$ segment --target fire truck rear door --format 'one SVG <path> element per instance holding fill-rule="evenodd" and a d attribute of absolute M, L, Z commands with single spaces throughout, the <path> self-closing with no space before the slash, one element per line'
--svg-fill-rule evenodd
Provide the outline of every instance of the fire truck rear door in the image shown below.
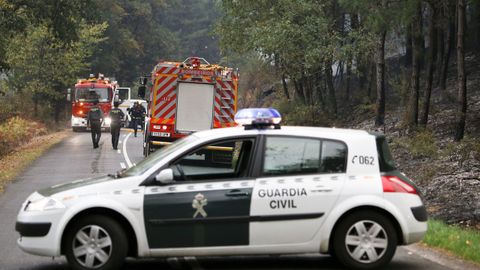
<path fill-rule="evenodd" d="M 177 105 L 176 122 L 176 130 L 179 132 L 185 132 L 205 130 L 212 128 L 214 97 L 214 84 L 191 83 L 181 82 L 178 85 Z"/>

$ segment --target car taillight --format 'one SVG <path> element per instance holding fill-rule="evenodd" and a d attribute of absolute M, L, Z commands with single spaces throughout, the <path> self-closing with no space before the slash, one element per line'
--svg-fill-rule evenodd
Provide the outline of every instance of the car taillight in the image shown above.
<path fill-rule="evenodd" d="M 382 176 L 381 179 L 382 177 L 383 192 L 398 192 L 403 193 L 418 194 L 416 189 L 411 185 L 407 183 L 398 177 L 396 176 Z"/>

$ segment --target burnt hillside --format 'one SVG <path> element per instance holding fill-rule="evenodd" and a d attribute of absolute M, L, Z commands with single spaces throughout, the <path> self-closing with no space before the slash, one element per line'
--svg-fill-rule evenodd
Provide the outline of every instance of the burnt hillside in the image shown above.
<path fill-rule="evenodd" d="M 434 218 L 438 218 L 450 223 L 456 223 L 474 226 L 480 229 L 480 84 L 480 57 L 471 54 L 466 57 L 467 77 L 467 95 L 468 103 L 466 133 L 465 139 L 458 143 L 453 141 L 455 114 L 456 82 L 456 62 L 451 63 L 447 81 L 447 92 L 443 92 L 438 86 L 434 88 L 432 94 L 431 115 L 426 129 L 411 132 L 407 132 L 404 117 L 404 107 L 399 104 L 397 93 L 390 88 L 387 94 L 388 105 L 384 131 L 388 137 L 391 148 L 400 170 L 415 180 L 423 193 L 430 216 Z M 363 116 L 357 119 L 352 118 L 344 124 L 348 127 L 375 130 L 373 116 L 358 108 L 356 113 L 352 114 Z"/>

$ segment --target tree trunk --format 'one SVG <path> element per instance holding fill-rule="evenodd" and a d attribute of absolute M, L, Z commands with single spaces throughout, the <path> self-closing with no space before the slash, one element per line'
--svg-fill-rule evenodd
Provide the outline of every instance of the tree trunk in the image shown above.
<path fill-rule="evenodd" d="M 441 30 L 440 27 L 437 31 L 437 48 L 436 67 L 436 71 L 437 75 L 436 76 L 436 86 L 438 86 L 439 85 L 442 72 L 442 64 L 444 60 L 445 48 L 445 30 L 442 28 Z"/>
<path fill-rule="evenodd" d="M 475 5 L 476 8 L 473 15 L 473 19 L 471 20 L 475 21 L 476 25 L 476 28 L 474 33 L 475 37 L 474 50 L 478 51 L 476 52 L 480 51 L 480 4 L 478 1 L 474 1 Z"/>
<path fill-rule="evenodd" d="M 322 79 L 321 73 L 317 73 L 319 74 L 315 77 L 316 86 L 317 92 L 316 90 L 317 99 L 320 103 L 321 107 L 323 108 L 325 107 L 325 103 L 323 91 L 325 83 Z"/>
<path fill-rule="evenodd" d="M 310 101 L 310 105 L 315 105 L 314 94 L 315 90 L 314 83 L 314 78 L 313 76 L 309 76 L 307 79 L 308 87 L 310 89 L 309 92 L 310 98 L 309 96 Z"/>
<path fill-rule="evenodd" d="M 290 101 L 290 96 L 288 91 L 288 87 L 286 81 L 286 77 L 284 73 L 282 73 L 282 83 L 284 94 L 288 101 L 289 99 Z"/>
<path fill-rule="evenodd" d="M 421 8 L 421 2 L 417 0 L 416 12 L 412 24 L 413 43 L 412 44 L 412 65 L 411 86 L 409 98 L 409 104 L 407 112 L 408 118 L 407 120 L 409 127 L 415 127 L 418 123 L 418 105 L 419 101 L 420 63 L 420 56 L 422 52 L 421 35 L 422 33 L 421 28 L 422 30 L 421 15 L 422 17 Z"/>
<path fill-rule="evenodd" d="M 327 97 L 331 113 L 335 116 L 337 115 L 337 107 L 333 80 L 332 71 L 332 66 L 331 61 L 327 61 L 325 64 L 325 74 L 327 86 L 328 93 Z"/>
<path fill-rule="evenodd" d="M 434 61 L 434 56 L 436 49 L 436 41 L 437 43 L 435 23 L 436 19 L 436 12 L 433 6 L 430 4 L 430 9 L 428 30 L 429 48 L 428 46 L 427 59 L 428 64 L 427 71 L 427 81 L 426 88 L 424 93 L 423 108 L 420 121 L 420 125 L 425 126 L 427 125 L 428 121 L 430 103 L 432 87 L 433 77 Z"/>
<path fill-rule="evenodd" d="M 60 120 L 61 113 L 64 106 L 64 102 L 62 101 L 56 101 L 54 106 L 54 119 L 56 124 L 58 124 Z"/>
<path fill-rule="evenodd" d="M 305 97 L 303 91 L 303 87 L 301 86 L 301 82 L 297 81 L 297 79 L 293 79 L 294 84 L 295 88 L 295 95 L 298 100 L 303 104 L 305 104 Z"/>
<path fill-rule="evenodd" d="M 373 92 L 372 90 L 374 86 L 375 83 L 375 86 L 377 81 L 376 78 L 376 73 L 377 67 L 376 63 L 368 61 L 368 75 L 369 81 L 368 79 L 367 94 L 368 100 L 371 101 L 373 100 L 372 93 Z M 383 66 L 384 68 L 384 63 Z"/>
<path fill-rule="evenodd" d="M 407 68 L 411 67 L 412 61 L 412 31 L 411 27 L 407 27 L 405 37 L 406 50 L 405 59 L 405 67 Z"/>
<path fill-rule="evenodd" d="M 471 32 L 470 30 L 468 31 L 472 33 L 472 38 L 473 40 L 472 45 L 472 49 L 476 51 L 479 51 L 480 41 L 480 5 L 478 1 L 473 1 L 471 4 L 472 8 L 471 13 Z"/>
<path fill-rule="evenodd" d="M 465 126 L 466 120 L 467 104 L 467 100 L 466 93 L 467 95 L 466 80 L 465 68 L 464 55 L 464 48 L 465 44 L 464 40 L 465 22 L 465 0 L 458 0 L 457 3 L 458 20 L 457 23 L 457 73 L 458 71 L 457 83 L 458 87 L 457 100 L 456 127 L 454 140 L 459 141 L 463 139 L 464 135 Z"/>
<path fill-rule="evenodd" d="M 361 52 L 360 51 L 355 60 L 356 68 L 357 68 L 359 84 L 359 88 L 360 90 L 364 90 L 365 85 L 367 81 L 368 75 L 368 69 L 367 64 L 369 64 L 369 62 L 368 61 L 364 61 L 363 56 Z M 351 16 L 351 27 L 353 31 L 356 31 L 360 26 L 359 17 L 357 13 L 352 13 Z"/>
<path fill-rule="evenodd" d="M 304 93 L 305 99 L 305 104 L 307 105 L 311 105 L 311 90 L 308 83 L 308 79 L 303 75 L 302 76 L 302 88 Z"/>
<path fill-rule="evenodd" d="M 299 86 L 300 92 L 302 92 L 303 93 L 304 105 L 308 105 L 309 104 L 308 95 L 308 88 L 306 84 L 305 86 L 305 80 L 303 76 L 303 74 L 301 78 L 299 81 Z"/>
<path fill-rule="evenodd" d="M 346 67 L 346 76 L 345 93 L 345 100 L 348 101 L 350 100 L 351 93 L 350 92 L 350 86 L 351 68 L 351 60 L 347 60 Z"/>
<path fill-rule="evenodd" d="M 451 54 L 454 43 L 455 24 L 451 21 L 448 26 L 446 41 L 446 44 L 445 53 L 443 57 L 442 67 L 440 79 L 440 87 L 445 93 L 446 89 L 446 83 L 448 72 L 448 67 Z"/>
<path fill-rule="evenodd" d="M 376 127 L 384 125 L 385 121 L 385 55 L 384 57 L 385 51 L 385 43 L 386 31 L 382 31 L 379 36 L 376 47 L 376 56 L 375 54 L 376 62 L 376 89 L 377 93 L 376 104 L 376 112 L 375 125 Z"/>

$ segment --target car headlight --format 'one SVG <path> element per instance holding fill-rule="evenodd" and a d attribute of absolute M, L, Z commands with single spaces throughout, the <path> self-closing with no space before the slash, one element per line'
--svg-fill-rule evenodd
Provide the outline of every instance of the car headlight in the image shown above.
<path fill-rule="evenodd" d="M 55 199 L 50 197 L 45 197 L 36 201 L 31 201 L 27 203 L 24 210 L 27 211 L 45 211 L 49 210 L 62 209 L 66 207 L 62 204 L 62 203 Z"/>
<path fill-rule="evenodd" d="M 111 118 L 107 118 L 109 117 L 105 118 L 105 123 L 106 125 L 110 125 L 111 123 Z"/>

